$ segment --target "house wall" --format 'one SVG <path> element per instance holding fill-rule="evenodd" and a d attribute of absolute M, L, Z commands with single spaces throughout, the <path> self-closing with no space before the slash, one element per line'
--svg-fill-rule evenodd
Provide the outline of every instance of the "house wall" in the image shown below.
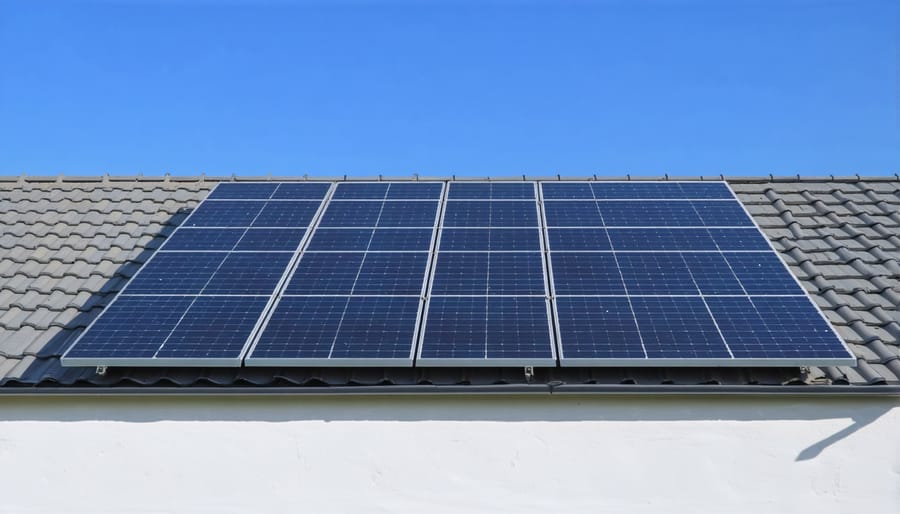
<path fill-rule="evenodd" d="M 0 512 L 413 512 L 417 513 L 634 512 L 893 512 L 900 510 L 900 402 L 893 398 L 865 399 L 726 397 L 575 397 L 571 396 L 345 397 L 236 397 L 0 398 Z"/>

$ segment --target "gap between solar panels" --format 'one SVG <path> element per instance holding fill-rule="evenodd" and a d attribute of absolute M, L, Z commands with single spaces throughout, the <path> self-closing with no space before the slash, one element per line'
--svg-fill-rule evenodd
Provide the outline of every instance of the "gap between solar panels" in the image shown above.
<path fill-rule="evenodd" d="M 371 182 L 219 183 L 63 356 L 66 366 L 471 366 L 791 366 L 852 364 L 856 361 L 725 182 L 413 181 Z"/>

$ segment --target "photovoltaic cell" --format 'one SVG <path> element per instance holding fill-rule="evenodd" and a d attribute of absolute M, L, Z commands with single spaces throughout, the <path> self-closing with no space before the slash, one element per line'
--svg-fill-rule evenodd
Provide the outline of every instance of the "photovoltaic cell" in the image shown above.
<path fill-rule="evenodd" d="M 190 250 L 231 251 L 237 244 L 246 230 L 242 228 L 226 229 L 202 229 L 182 228 L 167 239 L 162 249 L 167 251 Z"/>
<path fill-rule="evenodd" d="M 796 360 L 813 356 L 826 359 L 847 357 L 842 346 L 833 344 L 834 335 L 809 300 L 803 296 L 786 297 L 723 297 L 709 298 L 707 302 L 720 328 L 736 358 L 768 360 L 775 359 Z"/>
<path fill-rule="evenodd" d="M 428 257 L 428 253 L 369 253 L 365 256 L 352 290 L 352 294 L 365 295 L 421 295 L 423 286 Z"/>
<path fill-rule="evenodd" d="M 561 358 L 612 359 L 646 359 L 633 312 L 628 299 L 624 297 L 560 297 L 557 301 L 558 324 L 561 338 L 565 343 Z"/>
<path fill-rule="evenodd" d="M 749 217 L 743 208 L 738 202 L 712 201 L 692 201 L 691 204 L 703 221 L 703 224 L 707 226 L 745 226 L 754 227 L 753 221 Z"/>
<path fill-rule="evenodd" d="M 305 227 L 309 225 L 321 202 L 315 201 L 280 201 L 278 202 L 268 202 L 253 222 L 252 227 Z"/>
<path fill-rule="evenodd" d="M 534 201 L 512 201 L 496 202 L 474 201 L 453 201 L 447 203 L 444 221 L 444 227 L 538 227 L 536 207 Z"/>
<path fill-rule="evenodd" d="M 273 229 L 251 228 L 246 230 L 233 250 L 238 251 L 279 251 L 294 252 L 299 246 L 306 231 L 305 229 Z"/>
<path fill-rule="evenodd" d="M 698 289 L 681 255 L 677 253 L 623 253 L 617 255 L 618 264 L 628 293 L 632 295 L 695 295 L 699 293 Z"/>
<path fill-rule="evenodd" d="M 262 201 L 208 201 L 201 204 L 185 222 L 185 226 L 192 227 L 248 227 L 267 203 Z"/>
<path fill-rule="evenodd" d="M 544 205 L 547 227 L 600 227 L 604 225 L 604 221 L 596 202 L 592 201 L 545 201 Z"/>
<path fill-rule="evenodd" d="M 428 338 L 422 348 L 420 357 L 426 365 L 464 363 L 492 362 L 497 366 L 529 359 L 538 362 L 550 363 L 555 361 L 548 326 L 546 299 L 535 297 L 481 297 L 434 296 L 429 303 L 426 322 L 426 331 Z"/>
<path fill-rule="evenodd" d="M 723 254 L 732 270 L 748 294 L 754 295 L 763 294 L 773 295 L 778 294 L 797 294 L 802 291 L 791 274 L 786 269 L 775 253 L 753 253 L 727 253 Z"/>
<path fill-rule="evenodd" d="M 354 199 L 372 199 L 383 200 L 387 195 L 389 183 L 340 183 L 337 187 L 333 195 L 333 199 L 337 200 Z"/>
<path fill-rule="evenodd" d="M 548 230 L 550 251 L 582 251 L 586 250 L 595 251 L 607 251 L 611 250 L 609 236 L 605 229 L 585 228 L 553 228 Z"/>
<path fill-rule="evenodd" d="M 704 225 L 697 213 L 692 206 L 692 202 L 678 201 L 649 201 L 635 202 L 613 201 L 601 201 L 597 203 L 605 225 L 609 227 L 630 227 L 634 226 L 655 227 L 699 227 Z"/>
<path fill-rule="evenodd" d="M 221 183 L 210 194 L 207 198 L 214 199 L 257 199 L 264 200 L 269 199 L 278 187 L 278 183 Z"/>
<path fill-rule="evenodd" d="M 728 349 L 703 301 L 698 297 L 632 297 L 631 302 L 648 359 L 731 359 Z"/>
<path fill-rule="evenodd" d="M 270 198 L 274 199 L 303 200 L 320 200 L 325 197 L 331 185 L 329 182 L 309 182 L 307 183 L 281 183 Z"/>
<path fill-rule="evenodd" d="M 130 296 L 119 298 L 107 308 L 91 327 L 65 355 L 70 359 L 106 359 L 112 357 L 120 359 L 151 359 L 178 323 L 193 301 L 193 297 L 177 296 Z"/>
<path fill-rule="evenodd" d="M 317 253 L 307 252 L 302 256 L 296 269 L 286 289 L 286 294 L 292 295 L 303 294 L 322 294 L 337 295 L 350 294 L 365 256 L 364 252 L 344 253 Z"/>
<path fill-rule="evenodd" d="M 229 295 L 270 295 L 275 292 L 275 288 L 282 276 L 291 259 L 292 254 L 287 252 L 247 252 L 245 253 L 233 253 L 227 256 L 202 290 L 202 294 Z"/>
<path fill-rule="evenodd" d="M 627 199 L 631 200 L 646 199 L 669 199 L 684 198 L 684 194 L 678 183 L 631 182 L 618 183 L 612 182 L 599 182 L 591 184 L 595 199 Z"/>
<path fill-rule="evenodd" d="M 537 228 L 518 229 L 513 228 L 478 229 L 471 228 L 447 228 L 442 231 L 440 245 L 441 252 L 458 251 L 540 251 L 540 234 Z"/>
<path fill-rule="evenodd" d="M 551 266 L 556 295 L 608 295 L 625 294 L 625 290 L 614 253 L 553 252 Z"/>
<path fill-rule="evenodd" d="M 672 229 L 632 229 L 612 228 L 607 231 L 612 244 L 612 248 L 618 251 L 645 251 L 650 250 L 654 251 L 677 250 L 702 250 L 713 251 L 717 250 L 717 245 L 707 229 L 676 228 Z"/>
<path fill-rule="evenodd" d="M 127 286 L 127 294 L 198 294 L 212 277 L 228 254 L 220 252 L 189 252 L 161 253 L 153 257 L 130 282 Z"/>
<path fill-rule="evenodd" d="M 233 297 L 209 296 L 197 298 L 188 310 L 186 314 L 156 354 L 155 358 L 186 359 L 195 359 L 199 360 L 215 358 L 239 360 L 247 340 L 260 317 L 268 301 L 268 297 Z"/>
<path fill-rule="evenodd" d="M 363 365 L 372 360 L 387 364 L 393 362 L 401 365 L 410 361 L 420 301 L 418 297 L 366 297 L 332 296 L 316 297 L 284 296 L 278 303 L 251 356 L 257 365 L 285 364 L 295 361 L 301 364 L 338 365 Z"/>
<path fill-rule="evenodd" d="M 448 198 L 452 200 L 469 199 L 495 200 L 514 199 L 535 199 L 535 193 L 533 182 L 511 183 L 474 183 L 456 182 L 450 184 Z"/>

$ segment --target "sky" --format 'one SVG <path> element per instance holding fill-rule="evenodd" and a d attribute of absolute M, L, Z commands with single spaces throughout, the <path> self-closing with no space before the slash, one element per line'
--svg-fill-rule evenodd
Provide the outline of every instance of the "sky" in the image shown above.
<path fill-rule="evenodd" d="M 0 1 L 0 6 L 0 174 L 65 175 L 155 175 L 396 176 L 565 176 L 830 175 L 879 175 L 900 173 L 900 1 L 482 1 L 373 1 L 369 2 L 160 0 L 156 1 Z"/>

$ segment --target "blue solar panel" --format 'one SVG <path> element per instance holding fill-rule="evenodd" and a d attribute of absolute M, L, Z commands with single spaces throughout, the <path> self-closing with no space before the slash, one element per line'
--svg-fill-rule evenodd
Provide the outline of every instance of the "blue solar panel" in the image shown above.
<path fill-rule="evenodd" d="M 725 183 L 568 183 L 548 182 L 542 184 L 553 288 L 551 292 L 556 315 L 562 365 L 742 365 L 768 362 L 786 366 L 807 363 L 850 363 L 849 352 L 830 330 Z M 797 324 L 814 333 L 816 350 L 781 351 L 794 348 L 790 339 L 803 340 L 789 328 L 791 316 L 803 318 Z M 780 306 L 781 312 L 761 314 L 755 303 Z M 764 322 L 768 317 L 776 328 L 768 333 Z M 799 306 L 783 298 L 800 298 Z"/>
<path fill-rule="evenodd" d="M 362 264 L 365 254 L 361 252 L 351 253 L 315 253 L 307 252 L 302 256 L 286 290 L 286 294 L 330 294 L 335 295 L 350 294 Z"/>
<path fill-rule="evenodd" d="M 443 189 L 443 184 L 435 182 L 424 182 L 420 183 L 391 183 L 387 195 L 387 199 L 391 200 L 412 199 L 440 199 Z"/>
<path fill-rule="evenodd" d="M 537 228 L 529 229 L 504 228 L 488 229 L 457 228 L 447 228 L 442 231 L 440 246 L 440 251 L 540 251 L 540 234 Z"/>
<path fill-rule="evenodd" d="M 782 294 L 798 294 L 802 291 L 793 276 L 784 267 L 781 260 L 773 253 L 753 252 L 749 253 L 727 253 L 723 254 L 727 260 L 730 267 L 748 294 L 755 295 L 761 294 L 765 295 Z"/>
<path fill-rule="evenodd" d="M 836 337 L 828 324 L 819 314 L 808 298 L 800 296 L 786 297 L 726 297 L 708 298 L 707 302 L 720 330 L 725 337 L 735 358 L 758 359 L 764 362 L 779 359 L 795 362 L 812 357 L 827 359 L 846 358 L 846 352 L 841 345 L 834 344 Z"/>
<path fill-rule="evenodd" d="M 618 265 L 623 278 L 627 292 L 632 295 L 698 295 L 698 290 L 685 262 L 679 253 L 622 253 L 617 255 Z"/>
<path fill-rule="evenodd" d="M 238 200 L 230 201 L 211 201 L 203 202 L 191 215 L 185 222 L 185 226 L 192 227 L 248 227 L 267 203 L 262 201 L 242 201 Z"/>
<path fill-rule="evenodd" d="M 422 295 L 425 275 L 428 258 L 428 253 L 370 253 L 366 254 L 353 288 L 351 293 L 361 295 Z"/>
<path fill-rule="evenodd" d="M 383 364 L 410 365 L 412 358 L 412 348 L 420 302 L 418 297 L 297 297 L 285 296 L 280 300 L 265 330 L 246 361 L 251 365 L 283 365 L 292 361 L 302 365 L 370 365 L 374 362 Z"/>
<path fill-rule="evenodd" d="M 734 197 L 729 188 L 723 183 L 680 182 L 679 186 L 683 193 L 683 198 L 696 199 L 733 199 Z"/>
<path fill-rule="evenodd" d="M 166 241 L 162 248 L 167 251 L 188 250 L 231 251 L 241 239 L 245 232 L 244 228 L 224 229 L 204 229 L 183 228 L 178 230 L 170 237 Z"/>
<path fill-rule="evenodd" d="M 231 297 L 209 296 L 197 298 L 174 330 L 156 354 L 155 358 L 166 359 L 205 360 L 203 359 L 231 359 L 238 362 L 253 330 L 268 301 L 268 297 Z"/>
<path fill-rule="evenodd" d="M 678 250 L 706 250 L 713 251 L 717 250 L 717 245 L 707 229 L 674 228 L 670 229 L 638 229 L 612 228 L 608 230 L 613 249 L 619 251 L 643 251 L 650 250 L 655 251 Z"/>
<path fill-rule="evenodd" d="M 319 224 L 320 227 L 376 227 L 380 216 L 383 203 L 370 201 L 342 201 L 338 202 L 332 201 L 328 205 Z"/>
<path fill-rule="evenodd" d="M 493 365 L 517 365 L 523 362 L 551 365 L 556 361 L 550 336 L 546 300 L 538 297 L 480 297 L 433 297 L 429 303 L 420 352 L 417 362 L 419 366 L 442 365 L 463 365 L 470 366 Z"/>
<path fill-rule="evenodd" d="M 430 228 L 434 226 L 438 210 L 438 202 L 424 201 L 403 202 L 396 201 L 385 203 L 378 221 L 377 227 L 426 227 Z"/>
<path fill-rule="evenodd" d="M 305 227 L 309 225 L 319 207 L 320 202 L 316 201 L 280 201 L 278 202 L 269 202 L 252 223 L 252 227 Z"/>
<path fill-rule="evenodd" d="M 552 199 L 594 199 L 593 191 L 589 183 L 548 182 L 542 183 L 542 195 L 545 200 Z"/>
<path fill-rule="evenodd" d="M 631 200 L 644 199 L 669 199 L 684 198 L 684 194 L 678 183 L 630 182 L 623 183 L 607 182 L 597 182 L 592 184 L 591 183 L 595 199 L 627 199 Z"/>
<path fill-rule="evenodd" d="M 352 199 L 371 199 L 382 200 L 386 198 L 389 185 L 388 183 L 339 183 L 333 195 L 333 199 L 339 200 Z"/>
<path fill-rule="evenodd" d="M 702 299 L 695 297 L 632 297 L 631 301 L 647 357 L 651 359 L 730 359 L 731 355 Z"/>
<path fill-rule="evenodd" d="M 765 238 L 761 237 L 759 231 L 755 228 L 745 228 L 723 229 L 712 228 L 707 229 L 715 242 L 718 249 L 722 251 L 737 250 L 743 250 L 772 251 Z"/>
<path fill-rule="evenodd" d="M 410 228 L 394 229 L 381 228 L 374 231 L 369 250 L 372 251 L 430 251 L 432 244 L 433 229 L 414 229 Z"/>
<path fill-rule="evenodd" d="M 615 255 L 610 253 L 556 252 L 552 254 L 551 269 L 556 294 L 565 295 L 608 295 L 625 294 L 625 289 L 618 268 Z"/>
<path fill-rule="evenodd" d="M 579 251 L 583 250 L 598 251 L 607 251 L 611 249 L 608 235 L 606 229 L 582 228 L 559 228 L 559 229 L 548 229 L 549 240 L 549 244 L 551 251 Z"/>
<path fill-rule="evenodd" d="M 693 207 L 702 219 L 705 226 L 744 226 L 753 227 L 754 223 L 749 217 L 741 205 L 735 201 L 691 201 Z"/>
<path fill-rule="evenodd" d="M 563 344 L 561 357 L 565 359 L 645 359 L 646 355 L 642 347 L 640 334 L 628 299 L 623 297 L 560 297 L 556 302 L 558 326 L 560 339 Z"/>
<path fill-rule="evenodd" d="M 239 251 L 284 251 L 293 252 L 298 248 L 306 231 L 305 229 L 271 229 L 251 228 L 246 230 L 234 250 Z"/>
<path fill-rule="evenodd" d="M 220 183 L 208 196 L 209 199 L 258 199 L 262 200 L 269 199 L 279 186 L 277 183 Z"/>
<path fill-rule="evenodd" d="M 445 227 L 538 227 L 537 212 L 535 202 L 531 201 L 449 201 L 447 205 L 443 223 Z"/>
<path fill-rule="evenodd" d="M 309 183 L 281 183 L 271 198 L 276 199 L 311 200 L 320 200 L 324 198 L 332 184 L 325 182 L 311 182 Z"/>
<path fill-rule="evenodd" d="M 604 221 L 596 202 L 592 201 L 545 201 L 544 205 L 547 227 L 600 227 L 604 225 Z"/>
<path fill-rule="evenodd" d="M 312 251 L 427 251 L 431 248 L 432 229 L 402 229 L 318 229 L 313 237 L 307 250 Z"/>
<path fill-rule="evenodd" d="M 275 292 L 275 288 L 282 277 L 292 257 L 292 253 L 286 252 L 247 252 L 245 253 L 233 253 L 227 256 L 202 290 L 201 294 L 230 295 L 270 295 Z"/>
<path fill-rule="evenodd" d="M 699 227 L 704 225 L 697 213 L 692 206 L 692 202 L 684 201 L 599 201 L 597 203 L 605 225 L 611 227 L 631 227 L 635 226 L 654 227 Z"/>
<path fill-rule="evenodd" d="M 545 295 L 543 264 L 541 253 L 461 252 L 440 253 L 437 259 L 432 294 L 437 295 Z"/>
<path fill-rule="evenodd" d="M 151 259 L 129 283 L 126 290 L 128 294 L 199 294 L 204 287 L 225 259 L 228 254 L 221 252 L 182 252 L 172 253 L 160 252 Z"/>
<path fill-rule="evenodd" d="M 457 182 L 450 184 L 450 188 L 448 198 L 453 200 L 464 199 L 501 200 L 508 199 L 535 199 L 535 193 L 534 184 L 531 182 L 513 183 L 471 183 Z"/>
<path fill-rule="evenodd" d="M 335 339 L 335 343 L 331 358 L 336 359 L 387 360 L 412 361 L 412 353 L 419 308 L 421 302 L 418 297 L 395 297 L 354 297 L 350 299 L 339 330 Z"/>
<path fill-rule="evenodd" d="M 97 359 L 97 361 L 120 359 L 151 359 L 178 323 L 193 301 L 193 297 L 183 296 L 131 296 L 119 298 L 111 304 L 66 354 L 68 359 Z"/>
<path fill-rule="evenodd" d="M 718 253 L 707 252 L 709 253 L 687 253 L 680 255 L 689 268 L 693 280 L 697 285 L 701 293 L 705 295 L 722 295 L 745 294 L 733 271 L 723 256 Z"/>

